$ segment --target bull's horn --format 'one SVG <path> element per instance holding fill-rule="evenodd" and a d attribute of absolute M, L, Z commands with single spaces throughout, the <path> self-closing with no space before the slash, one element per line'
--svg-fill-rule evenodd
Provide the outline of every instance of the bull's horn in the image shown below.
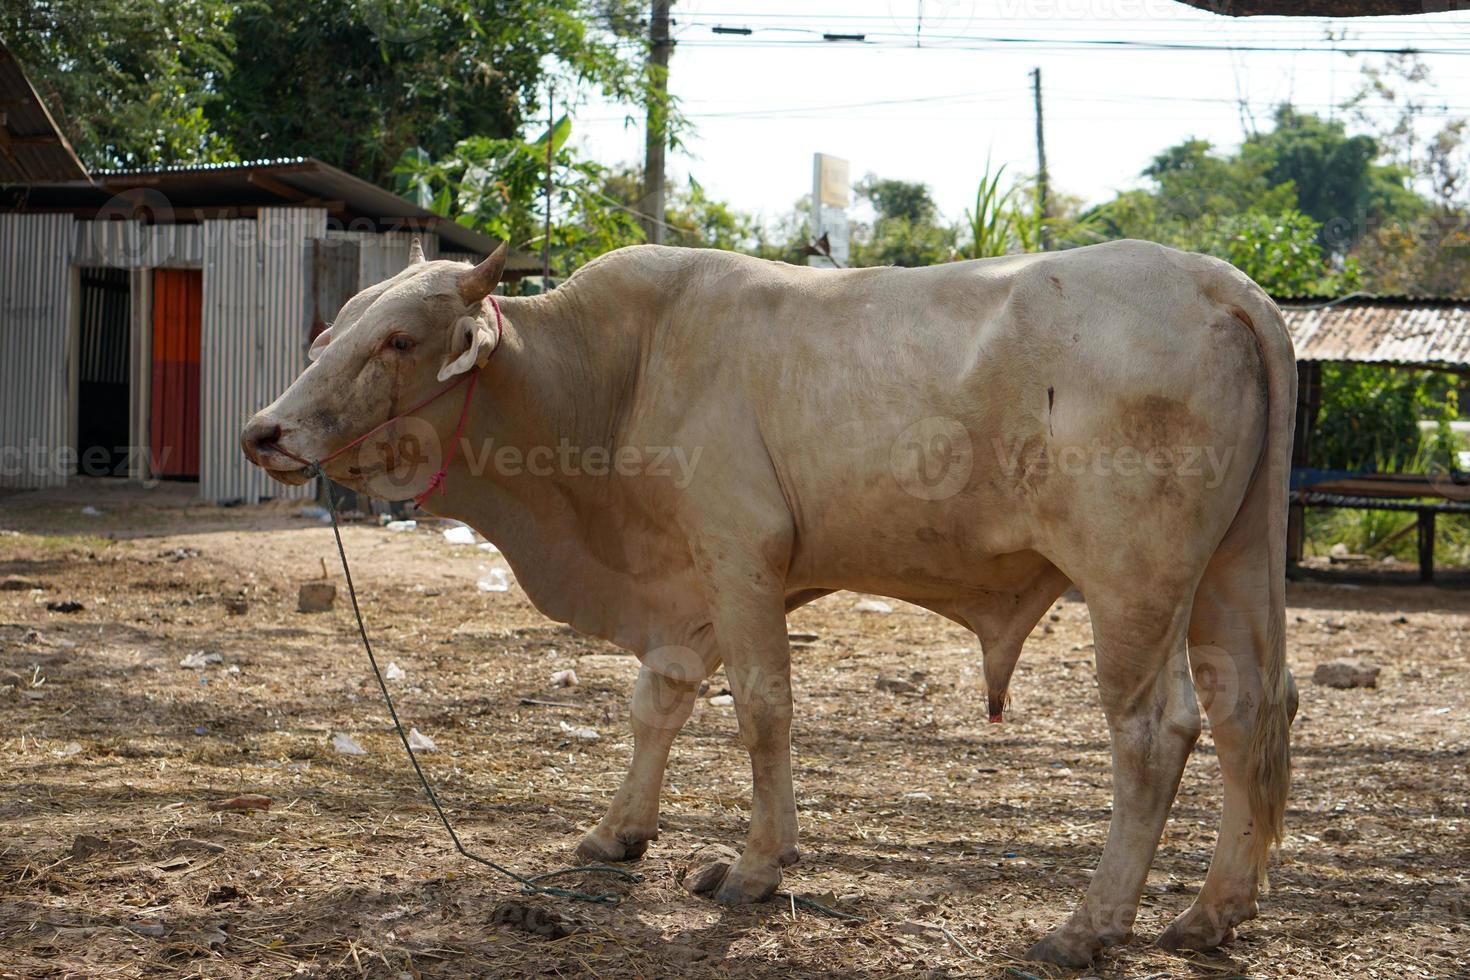
<path fill-rule="evenodd" d="M 425 256 L 420 238 L 415 235 L 411 240 L 408 259 L 409 266 L 420 264 L 425 262 Z"/>
<path fill-rule="evenodd" d="M 499 285 L 508 254 L 508 246 L 503 241 L 500 246 L 489 256 L 476 266 L 461 276 L 458 283 L 458 290 L 465 303 L 472 306 L 478 305 Z"/>

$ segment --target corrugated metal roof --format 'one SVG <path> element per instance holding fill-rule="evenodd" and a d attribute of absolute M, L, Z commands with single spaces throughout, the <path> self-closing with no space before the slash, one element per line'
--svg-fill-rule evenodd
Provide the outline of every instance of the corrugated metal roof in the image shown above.
<path fill-rule="evenodd" d="M 394 231 L 435 234 L 453 250 L 487 256 L 499 244 L 496 239 L 418 206 L 388 190 L 310 156 L 241 162 L 180 165 L 96 172 L 94 183 L 51 183 L 29 188 L 23 202 L 15 202 L 24 210 L 82 209 L 92 207 L 112 211 L 131 211 L 133 196 L 146 195 L 155 220 L 195 220 L 235 216 L 217 213 L 220 209 L 284 206 L 327 207 L 334 222 L 351 230 Z M 515 272 L 540 268 L 533 256 L 515 255 L 507 267 Z M 357 227 L 357 219 L 367 219 L 366 227 Z"/>
<path fill-rule="evenodd" d="M 22 67 L 4 44 L 0 41 L 0 183 L 87 180 L 87 172 L 24 73 Z"/>
<path fill-rule="evenodd" d="M 1351 299 L 1329 305 L 1299 306 L 1280 300 L 1283 316 L 1293 340 L 1298 361 L 1336 361 L 1417 365 L 1470 366 L 1470 300 L 1397 297 Z"/>

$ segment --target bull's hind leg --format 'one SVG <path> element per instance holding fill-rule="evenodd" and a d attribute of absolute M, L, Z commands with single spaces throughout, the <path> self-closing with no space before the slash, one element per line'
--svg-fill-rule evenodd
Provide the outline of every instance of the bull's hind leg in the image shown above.
<path fill-rule="evenodd" d="M 1027 957 L 1077 968 L 1087 965 L 1103 947 L 1129 939 L 1141 893 L 1186 761 L 1200 731 L 1199 714 L 1187 666 L 1185 635 L 1189 612 L 1187 589 L 1176 604 L 1169 603 L 1166 592 L 1157 598 L 1124 602 L 1097 589 L 1085 587 L 1093 620 L 1100 698 L 1111 730 L 1113 751 L 1113 815 L 1105 849 L 1081 907 L 1029 951 Z"/>
<path fill-rule="evenodd" d="M 1189 656 L 1199 697 L 1206 710 L 1224 782 L 1224 800 L 1217 844 L 1204 885 L 1191 907 L 1174 921 L 1158 940 L 1166 948 L 1212 949 L 1229 939 L 1234 927 L 1256 915 L 1259 878 L 1252 838 L 1259 830 L 1253 826 L 1247 787 L 1250 737 L 1266 698 L 1260 664 L 1270 628 L 1270 576 L 1275 573 L 1266 553 L 1264 532 L 1251 534 L 1248 527 L 1228 538 L 1214 557 L 1197 590 L 1189 630 Z M 1295 687 L 1288 679 L 1289 713 L 1295 716 Z"/>
<path fill-rule="evenodd" d="M 659 804 L 665 770 L 673 741 L 691 715 L 700 682 L 712 671 L 693 651 L 677 648 L 676 652 L 654 651 L 645 657 L 636 682 L 630 709 L 634 746 L 631 766 L 602 821 L 584 837 L 577 849 L 578 858 L 590 862 L 630 860 L 643 856 L 650 841 L 657 839 Z"/>

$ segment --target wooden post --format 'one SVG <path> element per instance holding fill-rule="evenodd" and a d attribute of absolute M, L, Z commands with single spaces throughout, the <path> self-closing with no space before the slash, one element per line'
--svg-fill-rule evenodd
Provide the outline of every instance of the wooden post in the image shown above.
<path fill-rule="evenodd" d="M 1434 577 L 1435 514 L 1432 509 L 1418 511 L 1418 551 L 1420 575 L 1420 582 L 1431 583 Z"/>
<path fill-rule="evenodd" d="M 1044 143 L 1043 111 L 1041 81 L 1041 69 L 1037 67 L 1031 71 L 1035 109 L 1036 141 L 1038 158 L 1037 199 L 1040 221 L 1040 246 L 1043 251 L 1049 250 L 1051 243 L 1051 229 L 1048 222 L 1050 206 L 1049 179 Z"/>
<path fill-rule="evenodd" d="M 648 63 L 649 84 L 645 139 L 645 160 L 643 198 L 641 202 L 642 220 L 647 241 L 654 244 L 663 244 L 665 237 L 665 152 L 668 139 L 668 76 L 670 55 L 673 43 L 670 37 L 670 0 L 652 0 L 649 25 L 650 33 Z"/>
<path fill-rule="evenodd" d="M 1297 363 L 1298 383 L 1298 394 L 1292 456 L 1292 468 L 1306 467 L 1309 461 L 1312 429 L 1320 407 L 1321 387 L 1321 367 L 1319 362 L 1303 362 Z M 1288 566 L 1301 563 L 1304 550 L 1304 506 L 1292 503 L 1289 507 L 1287 553 Z"/>

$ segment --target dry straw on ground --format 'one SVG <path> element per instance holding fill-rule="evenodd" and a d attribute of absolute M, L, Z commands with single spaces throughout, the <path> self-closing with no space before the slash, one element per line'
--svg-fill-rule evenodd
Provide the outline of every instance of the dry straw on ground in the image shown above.
<path fill-rule="evenodd" d="M 796 774 L 805 861 L 787 873 L 787 886 L 871 921 L 847 924 L 783 903 L 728 910 L 688 896 L 675 877 L 698 845 L 742 841 L 750 775 L 730 708 L 701 703 L 674 751 L 658 840 L 617 908 L 523 899 L 512 885 L 454 856 L 418 793 L 376 696 L 345 611 L 298 614 L 296 588 L 332 556 L 329 532 L 283 508 L 157 507 L 153 497 L 99 502 L 101 517 L 79 517 L 80 501 L 54 497 L 1 501 L 0 572 L 45 586 L 0 593 L 0 977 L 166 977 L 831 976 L 1065 976 L 1014 958 L 1077 901 L 1103 843 L 1109 812 L 1108 748 L 1094 690 L 1086 606 L 1067 599 L 1037 629 L 1019 667 L 1006 724 L 988 725 L 975 639 L 942 619 L 898 603 L 892 614 L 858 614 L 853 595 L 835 595 L 795 614 L 797 691 Z M 1147 943 L 1188 903 L 1207 865 L 1219 806 L 1218 769 L 1207 734 L 1190 765 L 1147 889 L 1133 945 L 1106 954 L 1100 976 L 1464 977 L 1470 948 L 1470 817 L 1466 817 L 1470 599 L 1463 591 L 1310 586 L 1290 590 L 1290 659 L 1303 688 L 1289 833 L 1259 917 L 1219 954 L 1166 955 Z M 633 661 L 543 620 L 519 593 L 475 589 L 496 555 L 447 543 L 431 528 L 399 535 L 363 525 L 346 533 L 382 661 L 398 663 L 402 715 L 438 745 L 425 759 L 467 841 L 527 871 L 558 867 L 605 806 L 628 760 L 627 703 Z M 1333 690 L 1309 684 L 1315 663 L 1351 654 L 1383 666 L 1378 689 Z M 347 733 L 368 751 L 359 758 L 332 751 L 332 735 Z M 210 806 L 250 793 L 271 797 L 270 808 Z M 202 650 L 221 659 L 192 670 L 179 661 Z M 577 687 L 553 687 L 553 672 L 575 668 Z M 57 599 L 83 603 L 70 615 L 45 609 Z M 561 723 L 598 732 L 597 740 L 571 737 Z M 912 685 L 875 689 L 880 674 Z"/>

